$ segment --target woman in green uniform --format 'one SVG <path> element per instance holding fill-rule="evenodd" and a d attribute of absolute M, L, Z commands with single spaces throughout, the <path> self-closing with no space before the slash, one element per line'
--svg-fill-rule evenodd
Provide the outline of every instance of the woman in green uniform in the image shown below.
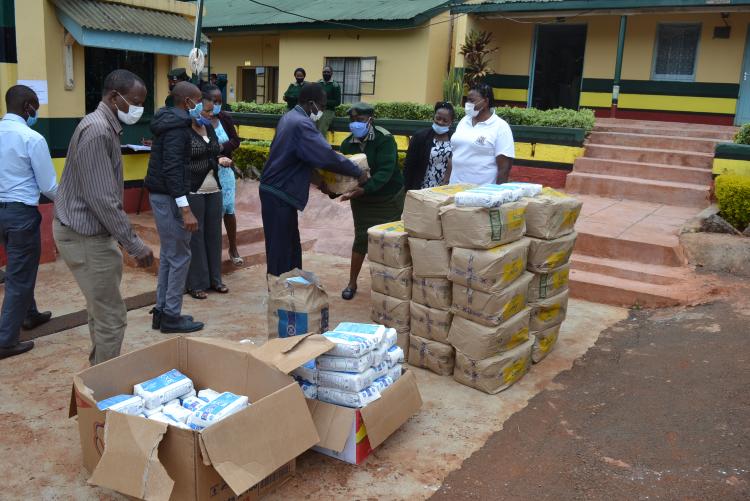
<path fill-rule="evenodd" d="M 288 111 L 289 110 L 293 109 L 298 103 L 299 94 L 301 89 L 305 83 L 306 71 L 302 68 L 297 68 L 294 72 L 295 82 L 290 84 L 283 96 L 283 100 L 286 102 Z"/>
<path fill-rule="evenodd" d="M 350 200 L 355 230 L 355 237 L 353 242 L 349 285 L 342 291 L 342 298 L 348 300 L 353 299 L 357 289 L 357 279 L 367 252 L 368 243 L 367 232 L 368 228 L 385 223 L 399 220 L 402 214 L 405 194 L 403 177 L 398 165 L 397 146 L 394 137 L 386 130 L 373 124 L 374 109 L 369 103 L 355 103 L 349 110 L 351 135 L 344 140 L 340 148 L 341 153 L 348 155 L 358 153 L 366 153 L 371 177 L 364 185 L 343 195 L 342 200 Z"/>

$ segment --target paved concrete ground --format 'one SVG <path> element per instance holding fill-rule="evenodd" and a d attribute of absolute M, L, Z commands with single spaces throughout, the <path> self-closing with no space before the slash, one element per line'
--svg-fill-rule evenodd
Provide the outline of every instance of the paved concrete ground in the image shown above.
<path fill-rule="evenodd" d="M 356 467 L 310 452 L 300 458 L 297 476 L 269 499 L 424 499 L 437 490 L 446 476 L 482 445 L 513 414 L 524 408 L 529 400 L 549 386 L 556 375 L 567 369 L 595 343 L 601 331 L 626 317 L 627 310 L 571 300 L 568 320 L 564 325 L 558 348 L 517 385 L 498 395 L 490 396 L 420 369 L 415 370 L 424 401 L 423 410 L 391 437 L 363 465 Z M 36 339 L 37 347 L 29 354 L 0 362 L 0 455 L 3 459 L 4 484 L 0 498 L 53 500 L 124 499 L 116 493 L 87 485 L 87 475 L 82 466 L 77 426 L 67 415 L 72 374 L 86 367 L 89 342 L 87 327 L 80 327 Z M 205 302 L 186 298 L 185 311 L 208 323 L 204 336 L 218 336 L 237 340 L 248 337 L 261 341 L 265 339 L 265 289 L 264 266 L 239 271 L 226 277 L 231 293 L 225 296 L 213 294 Z M 369 280 L 362 279 L 357 299 L 348 303 L 338 298 L 347 278 L 348 260 L 328 255 L 305 255 L 305 267 L 319 275 L 331 296 L 331 319 L 333 323 L 345 320 L 369 321 Z M 129 312 L 129 324 L 123 351 L 130 351 L 163 339 L 164 335 L 151 330 L 147 307 Z"/>
<path fill-rule="evenodd" d="M 686 309 L 635 312 L 628 319 L 608 329 L 589 352 L 504 424 L 503 430 L 493 435 L 486 444 L 446 480 L 434 500 L 611 499 L 750 500 L 750 356 L 747 349 L 750 332 L 750 303 L 746 289 L 738 291 L 731 299 Z"/>

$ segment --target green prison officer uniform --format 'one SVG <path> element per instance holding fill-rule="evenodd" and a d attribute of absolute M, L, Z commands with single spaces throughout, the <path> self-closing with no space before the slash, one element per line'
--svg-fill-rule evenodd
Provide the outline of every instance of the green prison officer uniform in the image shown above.
<path fill-rule="evenodd" d="M 288 111 L 292 109 L 298 104 L 298 100 L 300 92 L 305 83 L 301 84 L 295 82 L 290 84 L 283 96 L 283 100 L 286 102 Z"/>
<path fill-rule="evenodd" d="M 365 153 L 368 161 L 371 177 L 363 187 L 365 192 L 362 196 L 351 200 L 351 207 L 354 221 L 355 233 L 353 252 L 365 255 L 368 247 L 367 230 L 372 226 L 400 220 L 403 210 L 405 194 L 403 177 L 398 165 L 397 146 L 394 138 L 385 128 L 373 126 L 363 140 L 359 140 L 350 135 L 341 145 L 340 152 L 347 155 Z"/>
<path fill-rule="evenodd" d="M 326 110 L 323 115 L 323 117 L 315 125 L 324 136 L 329 129 L 335 117 L 335 110 L 341 103 L 341 88 L 339 84 L 333 80 L 326 82 L 322 79 L 318 82 L 324 89 L 327 96 Z"/>

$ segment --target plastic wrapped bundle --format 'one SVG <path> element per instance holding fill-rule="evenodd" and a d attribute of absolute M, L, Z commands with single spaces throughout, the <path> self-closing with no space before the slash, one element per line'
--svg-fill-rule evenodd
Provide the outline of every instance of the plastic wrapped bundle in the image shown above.
<path fill-rule="evenodd" d="M 361 373 L 366 371 L 371 365 L 372 356 L 371 355 L 371 351 L 359 357 L 347 357 L 323 355 L 317 358 L 317 366 L 319 371 L 336 371 Z"/>
<path fill-rule="evenodd" d="M 192 380 L 177 370 L 173 369 L 157 377 L 134 386 L 134 394 L 142 398 L 144 402 L 144 406 L 149 409 L 162 405 L 176 398 L 189 393 L 194 389 Z"/>
<path fill-rule="evenodd" d="M 144 400 L 139 396 L 121 394 L 108 398 L 97 403 L 98 410 L 109 410 L 131 415 L 138 415 L 144 413 Z"/>
<path fill-rule="evenodd" d="M 248 397 L 236 395 L 230 392 L 225 392 L 205 406 L 193 412 L 187 420 L 187 425 L 194 430 L 201 430 L 249 406 Z"/>
<path fill-rule="evenodd" d="M 402 348 L 398 346 L 393 346 L 389 348 L 386 354 L 386 361 L 388 364 L 389 368 L 391 368 L 398 364 L 405 362 L 404 352 Z"/>
<path fill-rule="evenodd" d="M 369 368 L 361 373 L 326 371 L 321 370 L 319 373 L 318 385 L 342 390 L 352 392 L 358 392 L 370 386 L 375 378 L 375 372 L 373 368 Z"/>
<path fill-rule="evenodd" d="M 348 407 L 355 408 L 361 408 L 380 398 L 380 392 L 372 386 L 358 392 L 349 392 L 327 387 L 318 386 L 318 400 Z"/>
<path fill-rule="evenodd" d="M 335 344 L 333 348 L 327 352 L 328 355 L 344 357 L 359 357 L 372 351 L 379 345 L 379 341 L 370 336 L 343 332 L 330 331 L 323 334 L 324 337 Z"/>
<path fill-rule="evenodd" d="M 499 185 L 495 184 L 485 184 L 456 194 L 454 202 L 457 207 L 487 207 L 485 208 L 497 207 L 503 204 L 511 202 L 515 202 L 523 198 L 526 191 L 519 187 L 511 186 L 504 184 Z"/>

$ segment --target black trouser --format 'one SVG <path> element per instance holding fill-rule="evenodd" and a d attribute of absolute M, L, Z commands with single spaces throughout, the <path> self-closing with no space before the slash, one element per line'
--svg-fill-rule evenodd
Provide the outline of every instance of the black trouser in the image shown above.
<path fill-rule="evenodd" d="M 265 242 L 267 265 L 267 273 L 272 275 L 279 276 L 296 268 L 302 269 L 302 251 L 298 223 L 298 212 L 296 208 L 270 193 L 260 190 L 260 196 Z"/>
<path fill-rule="evenodd" d="M 188 199 L 191 210 L 198 221 L 198 231 L 192 234 L 190 244 L 192 256 L 186 286 L 188 290 L 204 290 L 221 285 L 222 223 L 223 201 L 221 190 L 210 194 L 189 194 Z"/>
<path fill-rule="evenodd" d="M 41 252 L 40 225 L 42 219 L 37 207 L 14 202 L 8 203 L 0 202 L 0 238 L 5 247 L 7 258 L 5 291 L 0 318 L 0 347 L 11 347 L 18 343 L 22 324 L 28 313 L 35 312 L 34 291 Z"/>

